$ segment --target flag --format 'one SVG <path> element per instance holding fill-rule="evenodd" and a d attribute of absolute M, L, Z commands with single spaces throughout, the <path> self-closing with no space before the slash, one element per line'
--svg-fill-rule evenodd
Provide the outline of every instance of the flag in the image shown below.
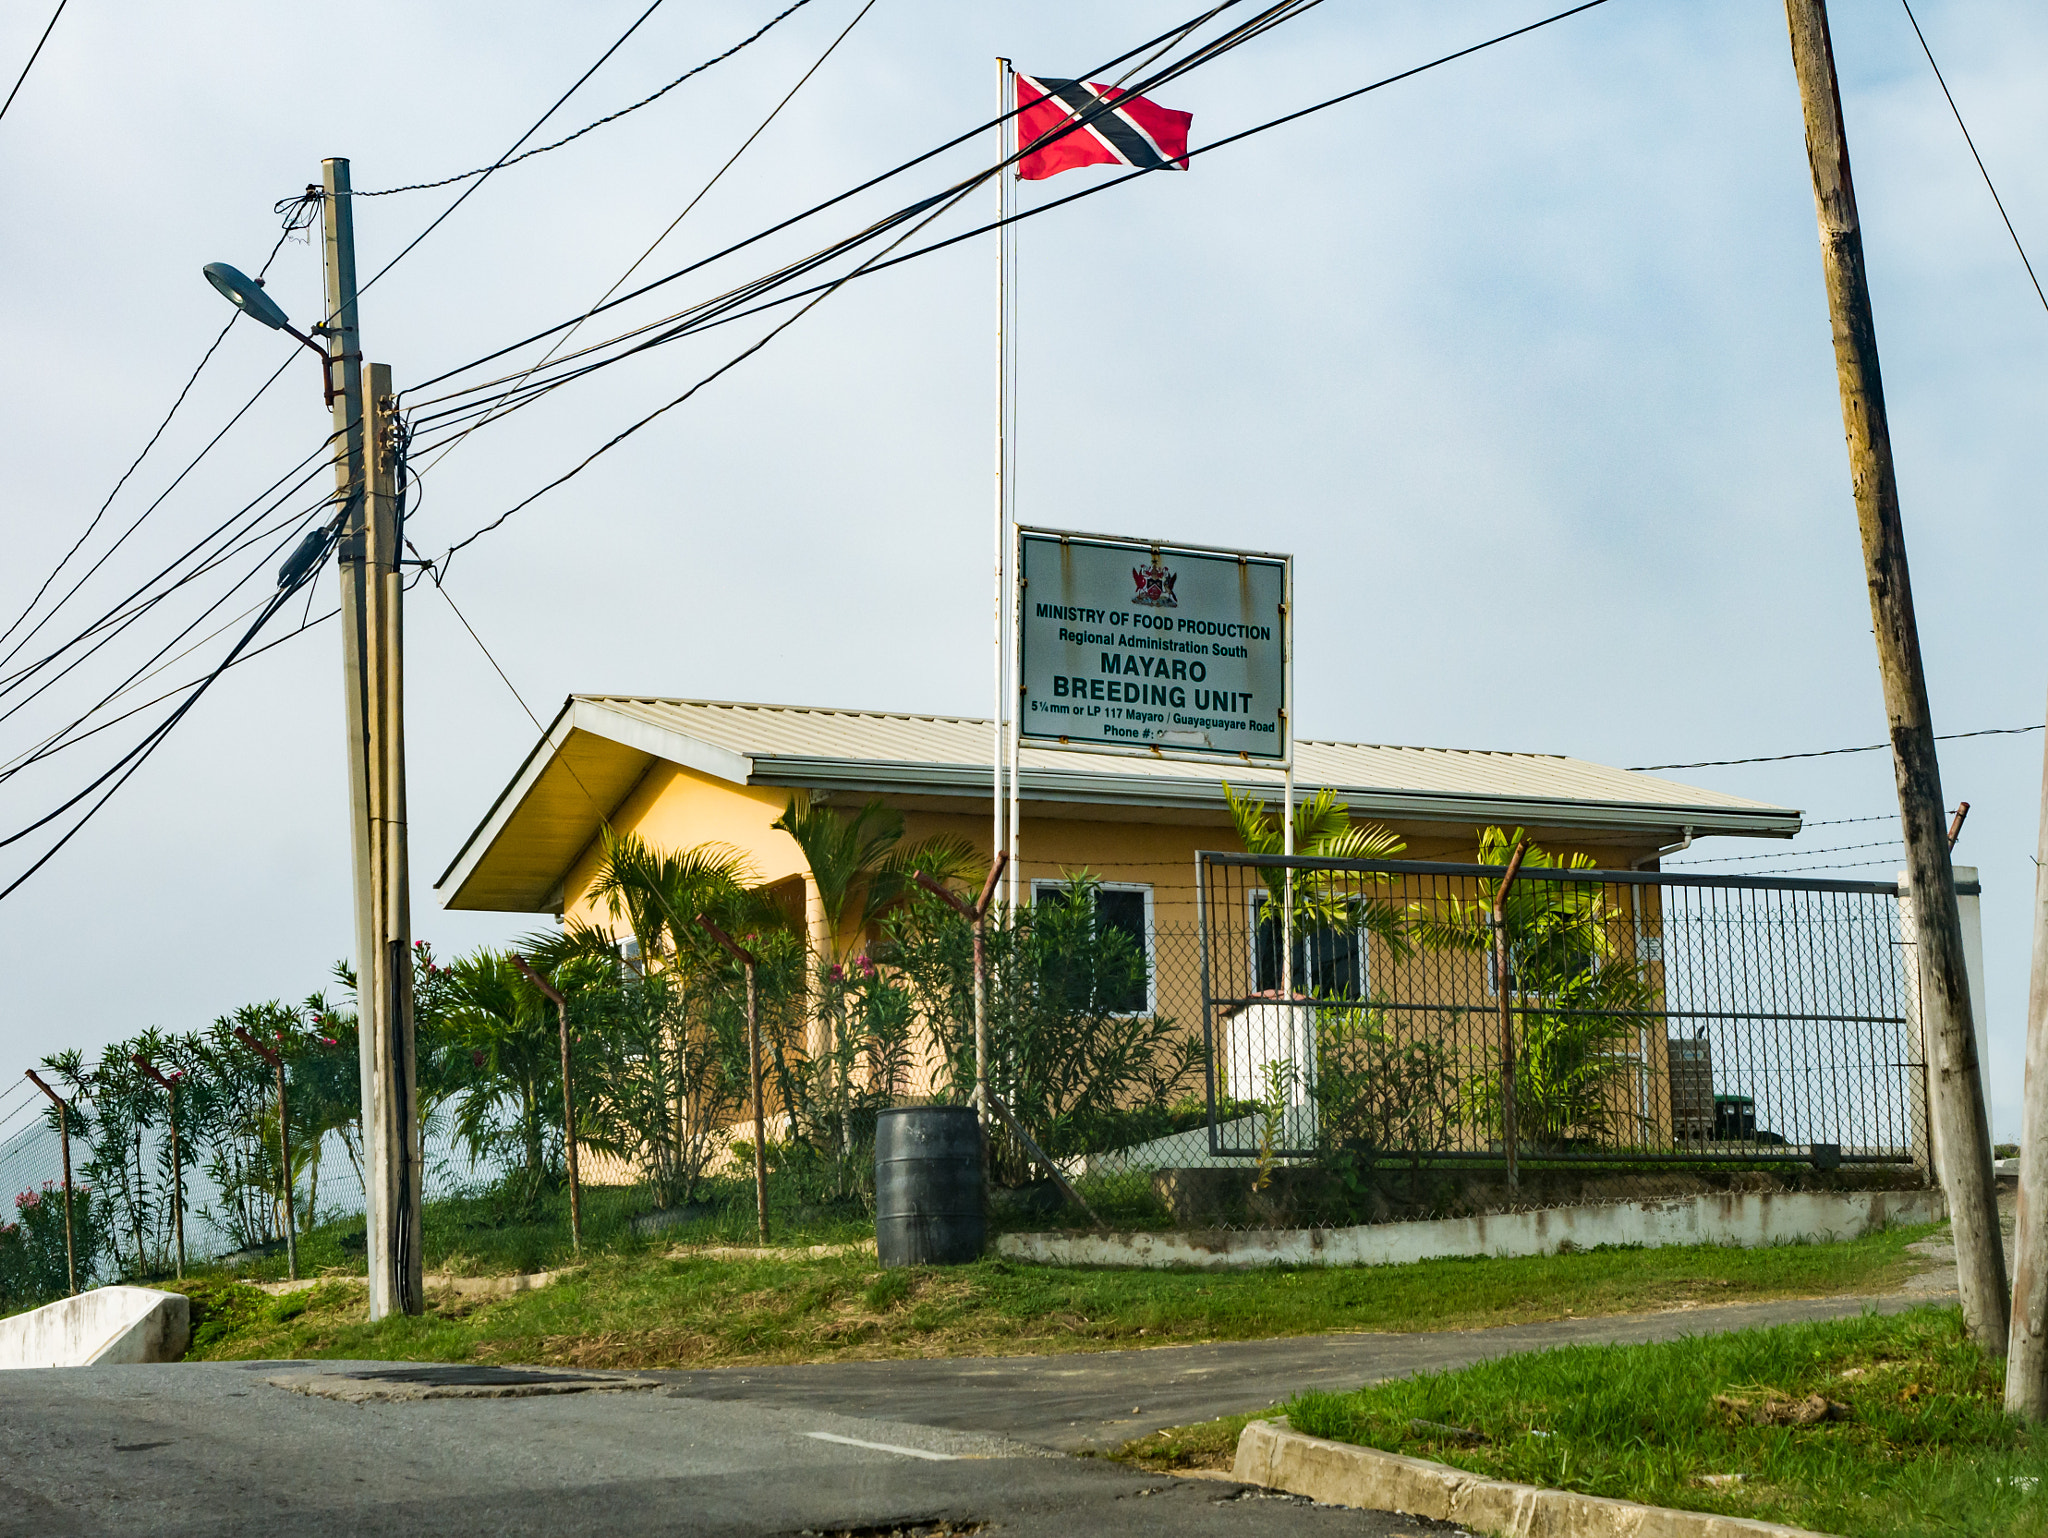
<path fill-rule="evenodd" d="M 1164 108 L 1143 97 L 1128 94 L 1116 88 L 1073 80 L 1030 76 L 1017 73 L 1018 145 L 1027 151 L 1017 163 L 1020 180 L 1043 179 L 1079 166 L 1113 163 L 1143 169 L 1188 168 L 1188 136 L 1193 114 Z M 1064 127 L 1068 130 L 1035 151 L 1029 148 L 1035 141 Z"/>

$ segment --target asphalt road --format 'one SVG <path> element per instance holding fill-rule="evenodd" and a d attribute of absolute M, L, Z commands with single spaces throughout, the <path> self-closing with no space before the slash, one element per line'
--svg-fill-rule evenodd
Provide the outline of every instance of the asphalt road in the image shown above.
<path fill-rule="evenodd" d="M 346 1535 L 733 1535 L 999 1532 L 1007 1538 L 1114 1532 L 1122 1538 L 1303 1538 L 1455 1532 L 1413 1519 L 1325 1508 L 1217 1482 L 1167 1479 L 983 1435 L 810 1408 L 694 1399 L 670 1386 L 537 1397 L 351 1403 L 274 1386 L 272 1377 L 304 1373 L 309 1364 L 186 1364 L 174 1366 L 12 1372 L 0 1377 L 0 1534 L 157 1538 L 260 1533 L 312 1538 Z M 373 1390 L 392 1364 L 316 1364 L 324 1370 L 355 1370 Z M 455 1374 L 473 1386 L 520 1376 L 466 1367 Z M 396 1369 L 416 1381 L 432 1371 Z"/>
<path fill-rule="evenodd" d="M 1455 1532 L 1408 1517 L 1325 1508 L 1216 1481 L 1171 1479 L 1060 1453 L 1121 1442 L 1152 1428 L 1265 1407 L 1308 1385 L 1345 1386 L 1567 1342 L 1649 1340 L 1941 1300 L 1925 1297 L 1772 1303 L 1429 1335 L 1344 1335 L 1060 1357 L 876 1362 L 634 1375 L 597 1375 L 390 1363 L 194 1364 L 0 1373 L 0 1535 L 352 1535 L 811 1534 L 942 1538 L 983 1530 L 1009 1538 L 1113 1531 L 1121 1538 L 1306 1538 Z"/>

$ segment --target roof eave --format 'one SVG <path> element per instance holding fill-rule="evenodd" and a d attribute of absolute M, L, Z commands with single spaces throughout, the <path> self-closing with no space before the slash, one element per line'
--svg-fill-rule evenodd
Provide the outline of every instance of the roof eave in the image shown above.
<path fill-rule="evenodd" d="M 1331 787 L 1354 813 L 1414 821 L 1511 823 L 1550 826 L 1622 828 L 1789 839 L 1801 830 L 1802 814 L 1790 809 L 1740 809 L 1680 803 L 1664 804 L 1336 786 Z M 851 790 L 879 794 L 910 792 L 984 798 L 990 793 L 989 771 L 972 765 L 880 762 L 764 755 L 754 757 L 751 784 Z M 1020 774 L 1020 790 L 1027 799 L 1087 804 L 1221 808 L 1225 804 L 1220 784 L 1198 779 L 1149 779 L 1111 773 L 1025 769 Z"/>

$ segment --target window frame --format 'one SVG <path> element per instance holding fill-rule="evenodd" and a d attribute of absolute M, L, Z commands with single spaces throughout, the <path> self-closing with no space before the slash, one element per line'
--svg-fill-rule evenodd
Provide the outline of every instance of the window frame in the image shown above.
<path fill-rule="evenodd" d="M 1275 901 L 1262 886 L 1254 886 L 1246 892 L 1248 912 L 1248 930 L 1250 937 L 1251 993 L 1262 994 L 1260 974 L 1262 959 L 1262 906 Z M 1356 991 L 1348 997 L 1362 1001 L 1370 997 L 1372 971 L 1370 953 L 1371 935 L 1361 924 L 1353 927 L 1355 961 L 1353 982 Z M 1281 980 L 1275 977 L 1270 988 L 1277 994 Z M 1301 988 L 1304 979 L 1298 974 L 1294 979 L 1297 990 Z M 1309 936 L 1297 936 L 1297 943 L 1306 946 Z M 1276 934 L 1275 952 L 1278 959 L 1279 942 Z"/>
<path fill-rule="evenodd" d="M 1145 1000 L 1142 1009 L 1107 1012 L 1116 1018 L 1135 1018 L 1158 1015 L 1158 975 L 1156 941 L 1154 888 L 1151 883 L 1100 881 L 1094 884 L 1102 892 L 1136 892 L 1143 895 L 1143 929 L 1142 944 L 1145 967 Z M 1056 878 L 1030 878 L 1029 885 L 1032 906 L 1036 908 L 1042 891 L 1053 894 L 1063 893 L 1069 885 L 1068 879 Z"/>

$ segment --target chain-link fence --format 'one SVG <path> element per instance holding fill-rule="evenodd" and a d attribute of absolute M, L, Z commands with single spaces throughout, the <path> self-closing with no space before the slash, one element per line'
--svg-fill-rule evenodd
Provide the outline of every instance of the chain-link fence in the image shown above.
<path fill-rule="evenodd" d="M 1116 1222 L 1201 1227 L 1315 1226 L 1730 1191 L 1920 1187 L 1928 1176 L 1925 1066 L 1895 885 L 1525 866 L 1504 890 L 1502 867 L 1405 861 L 1370 862 L 1202 853 L 1192 904 L 1148 915 L 1146 1007 L 1198 1036 L 1203 1083 L 1164 1134 L 1068 1159 L 1066 1169 Z"/>

